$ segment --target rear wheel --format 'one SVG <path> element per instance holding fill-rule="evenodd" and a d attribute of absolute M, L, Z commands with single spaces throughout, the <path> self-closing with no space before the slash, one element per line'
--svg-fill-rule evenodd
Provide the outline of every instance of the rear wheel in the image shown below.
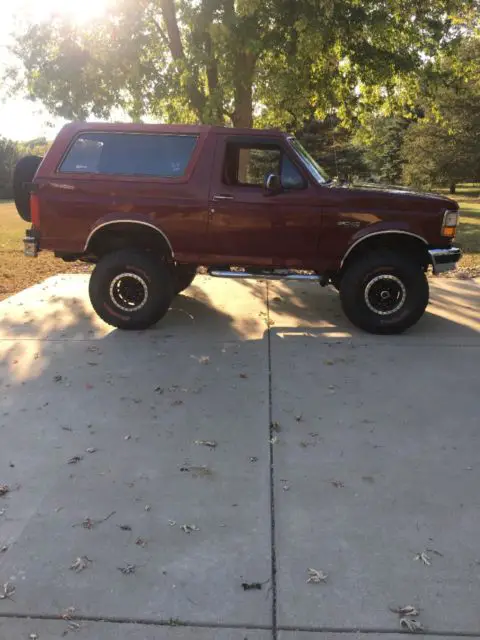
<path fill-rule="evenodd" d="M 175 295 L 181 292 L 190 286 L 194 279 L 197 273 L 197 269 L 196 265 L 178 264 L 174 269 L 174 285 Z"/>
<path fill-rule="evenodd" d="M 110 325 L 127 330 L 139 330 L 146 329 L 160 320 L 167 312 L 174 294 L 174 284 L 170 269 L 166 263 L 152 257 L 149 253 L 137 250 L 125 249 L 108 254 L 99 261 L 90 277 L 89 292 L 92 305 L 99 316 Z"/>
<path fill-rule="evenodd" d="M 340 281 L 340 294 L 343 310 L 353 324 L 371 333 L 380 334 L 399 334 L 415 324 L 422 316 L 428 303 L 429 289 L 425 273 L 420 265 L 406 256 L 398 253 L 387 251 L 379 251 L 363 256 L 349 266 Z"/>

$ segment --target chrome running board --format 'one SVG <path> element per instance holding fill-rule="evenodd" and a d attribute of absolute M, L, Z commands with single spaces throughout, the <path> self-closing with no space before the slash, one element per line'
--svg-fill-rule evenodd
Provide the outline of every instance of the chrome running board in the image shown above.
<path fill-rule="evenodd" d="M 238 279 L 249 279 L 272 280 L 301 281 L 319 282 L 322 280 L 322 276 L 315 274 L 302 274 L 284 270 L 269 271 L 254 273 L 243 271 L 237 271 L 223 270 L 209 269 L 207 273 L 211 276 L 216 277 Z"/>

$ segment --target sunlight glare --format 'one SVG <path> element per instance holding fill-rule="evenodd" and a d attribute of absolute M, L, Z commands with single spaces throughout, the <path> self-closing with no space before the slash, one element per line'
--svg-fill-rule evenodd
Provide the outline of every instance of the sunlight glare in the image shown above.
<path fill-rule="evenodd" d="M 56 14 L 64 17 L 79 25 L 101 18 L 105 14 L 110 1 L 108 0 L 43 0 L 39 3 L 38 0 L 23 0 L 21 12 L 17 11 L 17 16 L 23 13 L 30 23 L 39 23 L 47 21 L 51 16 Z"/>

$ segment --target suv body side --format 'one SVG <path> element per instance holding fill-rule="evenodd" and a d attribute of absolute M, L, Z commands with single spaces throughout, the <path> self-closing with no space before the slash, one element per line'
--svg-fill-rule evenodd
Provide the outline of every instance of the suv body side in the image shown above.
<path fill-rule="evenodd" d="M 426 257 L 428 247 L 448 248 L 452 242 L 440 234 L 440 216 L 445 209 L 457 210 L 458 206 L 448 198 L 368 185 L 359 188 L 333 183 L 319 184 L 290 143 L 288 136 L 278 131 L 229 129 L 221 127 L 118 124 L 74 124 L 64 126 L 34 177 L 40 201 L 40 248 L 54 251 L 63 256 L 88 257 L 90 242 L 98 231 L 119 223 L 144 225 L 156 231 L 165 239 L 176 261 L 182 263 L 311 269 L 321 273 L 338 271 L 351 250 L 366 239 L 394 234 L 413 239 L 424 247 Z M 72 146 L 81 134 L 102 134 L 176 136 L 196 136 L 197 142 L 183 175 L 174 177 L 111 174 L 95 172 L 71 172 L 62 170 L 62 164 Z M 286 158 L 303 183 L 270 195 L 261 184 L 230 184 L 224 179 L 228 145 L 236 145 L 245 149 L 278 149 L 282 164 Z"/>
<path fill-rule="evenodd" d="M 35 178 L 40 201 L 41 248 L 53 250 L 59 253 L 81 255 L 88 250 L 89 241 L 98 230 L 118 223 L 147 225 L 161 233 L 173 250 L 178 249 L 178 259 L 187 262 L 195 262 L 207 251 L 208 200 L 211 166 L 206 160 L 214 155 L 214 140 L 203 127 L 168 127 L 125 125 L 108 125 L 67 125 L 59 135 L 40 167 Z M 78 136 L 87 132 L 119 133 L 180 136 L 185 135 L 197 135 L 197 142 L 184 174 L 178 177 L 170 178 L 151 176 L 62 171 L 62 163 Z"/>

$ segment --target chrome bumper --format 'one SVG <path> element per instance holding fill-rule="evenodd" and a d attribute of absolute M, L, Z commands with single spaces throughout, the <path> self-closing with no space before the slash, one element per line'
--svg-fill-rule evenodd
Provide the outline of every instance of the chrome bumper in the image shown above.
<path fill-rule="evenodd" d="M 444 249 L 430 249 L 429 252 L 433 268 L 433 272 L 436 274 L 455 269 L 456 264 L 462 256 L 462 253 L 460 249 L 455 247 Z"/>

